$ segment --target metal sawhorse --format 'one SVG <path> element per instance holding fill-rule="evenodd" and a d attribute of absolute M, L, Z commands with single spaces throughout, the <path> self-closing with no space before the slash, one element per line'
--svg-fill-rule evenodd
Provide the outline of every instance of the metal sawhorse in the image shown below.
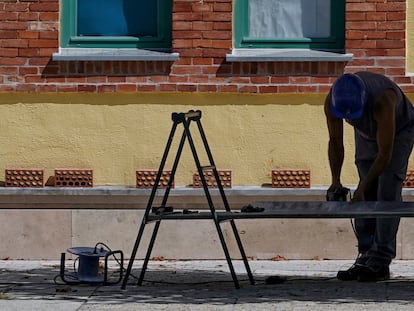
<path fill-rule="evenodd" d="M 229 221 L 235 238 L 251 284 L 254 284 L 254 280 L 234 219 L 230 218 L 224 219 L 220 219 L 217 214 L 206 180 L 203 173 L 206 170 L 212 170 L 224 206 L 225 212 L 231 212 L 218 172 L 201 123 L 201 111 L 195 111 L 191 110 L 185 113 L 172 113 L 172 118 L 173 124 L 159 168 L 155 181 L 137 236 L 121 288 L 125 290 L 132 268 L 144 231 L 146 225 L 151 221 L 155 221 L 153 231 L 138 281 L 138 285 L 142 285 L 144 277 L 150 257 L 163 216 L 162 210 L 165 209 L 181 154 L 186 140 L 188 140 L 205 194 L 210 211 L 207 218 L 204 212 L 199 218 L 197 214 L 191 215 L 182 213 L 174 215 L 174 219 L 209 219 L 213 220 L 229 267 L 232 278 L 236 288 L 240 287 L 229 252 L 220 223 L 223 220 Z M 162 201 L 161 206 L 154 208 L 153 204 L 156 193 L 162 174 L 178 125 L 183 125 L 183 131 L 174 162 L 172 167 L 170 176 Z M 190 130 L 190 124 L 194 122 L 197 126 L 209 161 L 208 165 L 202 167 Z M 158 216 L 154 216 L 151 212 L 159 209 L 160 213 Z"/>

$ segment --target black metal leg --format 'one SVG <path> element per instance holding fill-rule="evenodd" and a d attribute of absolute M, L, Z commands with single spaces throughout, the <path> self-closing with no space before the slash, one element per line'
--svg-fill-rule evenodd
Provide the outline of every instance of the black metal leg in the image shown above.
<path fill-rule="evenodd" d="M 133 263 L 135 259 L 138 248 L 143 235 L 144 229 L 146 223 L 146 219 L 144 219 L 141 224 L 132 252 L 130 258 L 126 272 L 124 278 L 121 288 L 121 289 L 125 289 L 132 269 Z"/>
<path fill-rule="evenodd" d="M 244 263 L 245 268 L 248 275 L 249 280 L 252 285 L 255 284 L 254 278 L 249 265 L 247 257 L 245 253 L 243 245 L 235 223 L 234 219 L 231 219 L 230 221 L 237 244 Z"/>
<path fill-rule="evenodd" d="M 138 281 L 138 285 L 141 286 L 143 281 L 144 277 L 148 264 L 150 257 L 155 241 L 159 228 L 161 221 L 162 220 L 157 220 L 155 224 L 153 232 L 147 251 L 141 271 Z"/>
<path fill-rule="evenodd" d="M 232 278 L 235 285 L 236 289 L 239 289 L 240 287 L 234 268 L 228 249 L 224 236 L 219 223 L 216 218 L 214 220 L 221 244 L 227 261 Z"/>

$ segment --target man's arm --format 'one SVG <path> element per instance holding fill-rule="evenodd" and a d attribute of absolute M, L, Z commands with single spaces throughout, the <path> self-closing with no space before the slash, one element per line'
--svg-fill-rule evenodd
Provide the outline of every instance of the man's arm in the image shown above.
<path fill-rule="evenodd" d="M 330 108 L 330 104 L 329 100 L 330 96 L 328 95 L 325 101 L 324 108 L 327 124 L 329 134 L 328 153 L 329 160 L 331 172 L 331 185 L 328 190 L 328 192 L 342 187 L 341 180 L 341 173 L 344 157 L 343 134 L 343 120 L 337 118 L 332 115 Z"/>
<path fill-rule="evenodd" d="M 395 111 L 397 103 L 397 94 L 392 90 L 387 90 L 375 100 L 374 114 L 374 118 L 377 123 L 377 130 L 376 137 L 378 149 L 378 153 L 377 156 L 364 179 L 360 181 L 358 187 L 354 193 L 353 200 L 364 200 L 364 193 L 370 183 L 371 183 L 380 176 L 390 162 L 393 152 L 395 132 Z"/>

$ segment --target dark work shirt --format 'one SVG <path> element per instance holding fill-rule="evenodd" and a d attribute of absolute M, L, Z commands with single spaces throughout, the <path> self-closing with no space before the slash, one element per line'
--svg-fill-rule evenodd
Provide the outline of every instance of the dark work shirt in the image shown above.
<path fill-rule="evenodd" d="M 363 80 L 366 86 L 367 94 L 367 101 L 364 112 L 361 118 L 346 121 L 354 127 L 362 136 L 368 139 L 376 140 L 377 125 L 374 116 L 374 110 L 375 98 L 383 93 L 385 90 L 390 89 L 394 90 L 398 97 L 398 103 L 396 109 L 395 117 L 396 135 L 409 124 L 414 122 L 414 109 L 410 101 L 398 86 L 398 85 L 385 76 L 370 72 L 357 72 L 356 74 Z"/>

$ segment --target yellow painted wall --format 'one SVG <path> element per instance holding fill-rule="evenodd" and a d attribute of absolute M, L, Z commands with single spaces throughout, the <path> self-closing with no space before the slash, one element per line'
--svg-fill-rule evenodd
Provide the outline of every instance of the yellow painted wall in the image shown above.
<path fill-rule="evenodd" d="M 202 121 L 217 167 L 233 169 L 233 185 L 258 185 L 271 182 L 270 172 L 274 168 L 299 168 L 310 169 L 312 186 L 327 185 L 331 182 L 327 156 L 327 144 L 328 136 L 322 106 L 325 94 L 276 94 L 262 95 L 240 94 L 178 93 L 103 94 L 17 94 L 0 94 L 0 114 L 2 118 L 0 125 L 0 170 L 13 167 L 26 167 L 44 168 L 46 177 L 53 175 L 54 168 L 73 167 L 94 169 L 94 185 L 118 185 L 135 186 L 135 170 L 139 168 L 158 168 L 172 124 L 171 112 L 185 112 L 191 109 L 203 111 Z M 353 144 L 351 127 L 346 126 L 346 155 L 343 177 L 344 184 L 353 185 L 357 180 L 353 160 Z M 195 167 L 187 144 L 176 175 L 176 185 L 190 185 Z M 175 155 L 176 143 L 182 131 L 180 126 L 169 160 Z M 201 152 L 202 164 L 209 163 Z M 199 142 L 198 135 L 194 134 L 195 142 Z M 165 168 L 171 167 L 171 160 Z M 197 133 L 195 126 L 192 133 Z"/>

